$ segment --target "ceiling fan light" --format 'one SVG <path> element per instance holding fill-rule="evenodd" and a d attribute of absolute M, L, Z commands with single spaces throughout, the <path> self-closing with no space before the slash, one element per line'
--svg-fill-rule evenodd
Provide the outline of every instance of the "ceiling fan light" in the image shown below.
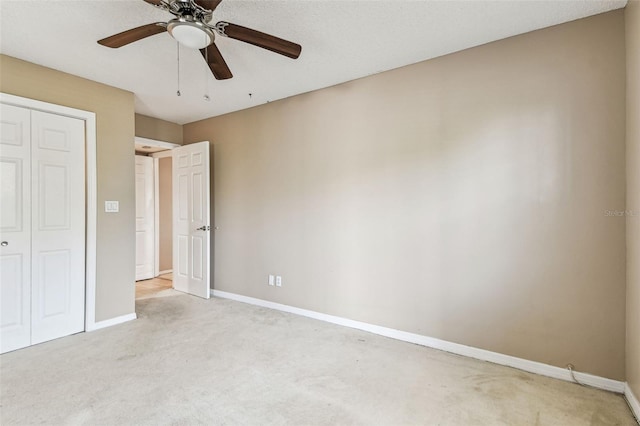
<path fill-rule="evenodd" d="M 212 43 L 214 38 L 213 33 L 195 22 L 183 21 L 174 21 L 169 23 L 167 30 L 178 42 L 186 47 L 194 49 L 203 49 Z"/>

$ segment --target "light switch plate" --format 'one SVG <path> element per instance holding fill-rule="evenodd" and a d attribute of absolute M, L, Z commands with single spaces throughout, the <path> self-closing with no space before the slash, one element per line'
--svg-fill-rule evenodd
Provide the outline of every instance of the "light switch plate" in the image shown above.
<path fill-rule="evenodd" d="M 275 278 L 275 276 L 273 275 L 269 275 L 268 279 L 268 283 L 270 286 L 274 286 Z"/>
<path fill-rule="evenodd" d="M 105 201 L 105 212 L 111 212 L 109 213 L 119 212 L 119 201 Z"/>

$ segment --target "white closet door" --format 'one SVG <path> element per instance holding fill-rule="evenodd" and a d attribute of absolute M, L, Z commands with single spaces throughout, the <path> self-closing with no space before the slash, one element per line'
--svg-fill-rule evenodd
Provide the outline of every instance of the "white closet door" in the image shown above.
<path fill-rule="evenodd" d="M 32 245 L 31 249 L 32 269 L 31 283 L 32 299 L 31 313 L 32 331 L 31 343 L 34 344 L 79 332 L 84 330 L 85 269 L 85 184 L 84 121 L 47 113 L 31 111 L 31 155 Z"/>
<path fill-rule="evenodd" d="M 30 110 L 1 104 L 0 115 L 0 202 L 0 267 L 0 354 L 30 345 L 31 337 L 31 287 L 30 283 L 31 265 L 31 244 L 30 173 Z"/>
<path fill-rule="evenodd" d="M 209 142 L 200 142 L 173 149 L 173 152 L 173 283 L 176 290 L 208 299 L 210 291 L 210 260 L 209 255 L 210 233 L 209 229 L 210 207 L 209 178 Z"/>
<path fill-rule="evenodd" d="M 154 165 L 152 157 L 136 156 L 135 161 L 136 223 L 136 280 L 141 280 L 154 278 L 155 246 L 154 224 L 155 218 L 154 208 L 155 204 L 154 199 Z"/>

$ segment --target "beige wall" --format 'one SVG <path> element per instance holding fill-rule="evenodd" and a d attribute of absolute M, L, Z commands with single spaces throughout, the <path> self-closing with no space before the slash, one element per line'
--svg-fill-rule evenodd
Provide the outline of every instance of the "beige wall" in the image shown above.
<path fill-rule="evenodd" d="M 640 1 L 633 0 L 628 3 L 625 12 L 626 23 L 627 59 L 627 154 L 627 210 L 634 214 L 627 216 L 627 348 L 626 356 L 627 380 L 636 397 L 640 399 Z"/>
<path fill-rule="evenodd" d="M 183 126 L 175 123 L 139 114 L 135 114 L 135 136 L 162 141 L 180 144 L 183 144 Z"/>
<path fill-rule="evenodd" d="M 564 367 L 570 361 L 581 371 L 620 380 L 625 379 L 625 218 L 605 216 L 605 210 L 625 209 L 625 64 L 623 11 L 616 11 L 501 41 L 341 85 L 184 126 L 185 143 L 209 139 L 214 145 L 215 250 L 214 285 L 218 289 L 412 332 Z M 282 275 L 283 288 L 267 286 L 267 274 Z"/>
<path fill-rule="evenodd" d="M 172 157 L 166 157 L 164 158 L 159 158 L 159 167 L 158 171 L 159 187 L 159 271 L 171 270 L 173 266 L 172 261 L 173 239 L 172 224 Z"/>
<path fill-rule="evenodd" d="M 134 99 L 132 93 L 3 55 L 0 55 L 0 91 L 6 93 L 88 111 L 95 112 L 97 121 L 97 190 L 98 194 L 96 320 L 101 321 L 134 312 L 134 234 L 134 197 Z M 104 213 L 104 200 L 118 200 L 120 204 L 120 213 Z"/>

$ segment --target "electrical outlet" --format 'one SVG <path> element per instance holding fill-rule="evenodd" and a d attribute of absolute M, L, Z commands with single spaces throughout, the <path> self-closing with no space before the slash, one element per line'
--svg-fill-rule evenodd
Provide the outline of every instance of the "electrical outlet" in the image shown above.
<path fill-rule="evenodd" d="M 268 285 L 273 286 L 274 286 L 275 279 L 274 275 L 269 275 L 268 278 Z"/>
<path fill-rule="evenodd" d="M 276 286 L 281 287 L 282 285 L 282 277 L 280 276 L 276 276 L 275 283 Z"/>

